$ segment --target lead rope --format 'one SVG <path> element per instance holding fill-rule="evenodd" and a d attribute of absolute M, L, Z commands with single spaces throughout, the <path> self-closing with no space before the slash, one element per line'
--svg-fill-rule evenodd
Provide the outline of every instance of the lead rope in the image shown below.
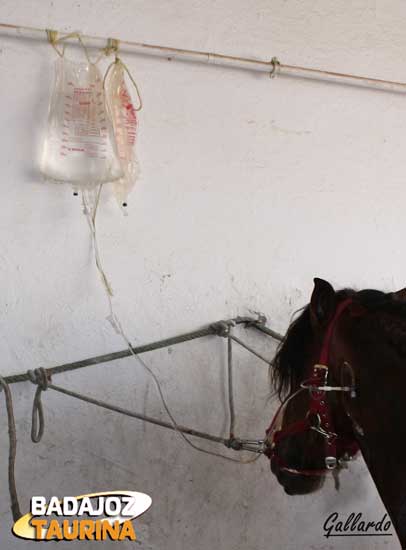
<path fill-rule="evenodd" d="M 2 376 L 0 376 L 0 385 L 4 391 L 8 421 L 9 445 L 9 455 L 8 474 L 9 490 L 13 520 L 15 522 L 22 516 L 19 505 L 15 479 L 15 466 L 17 442 L 15 421 L 13 409 L 12 396 L 9 386 Z"/>

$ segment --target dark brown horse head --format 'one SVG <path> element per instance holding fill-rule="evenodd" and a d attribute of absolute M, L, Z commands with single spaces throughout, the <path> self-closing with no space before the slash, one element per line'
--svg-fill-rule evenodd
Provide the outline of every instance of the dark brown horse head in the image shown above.
<path fill-rule="evenodd" d="M 356 291 L 349 289 L 337 291 L 326 281 L 316 279 L 310 302 L 290 326 L 273 362 L 271 373 L 275 390 L 285 402 L 268 434 L 268 448 L 266 454 L 270 457 L 272 471 L 288 494 L 303 494 L 315 491 L 321 487 L 329 469 L 335 467 L 335 473 L 339 473 L 341 463 L 360 448 L 383 501 L 387 508 L 402 543 L 406 544 L 406 289 L 391 294 L 373 290 Z M 331 391 L 322 391 L 326 385 Z"/>

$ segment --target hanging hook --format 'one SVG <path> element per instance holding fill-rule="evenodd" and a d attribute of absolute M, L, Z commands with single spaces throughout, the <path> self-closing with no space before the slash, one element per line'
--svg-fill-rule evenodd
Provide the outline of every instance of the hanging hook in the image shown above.
<path fill-rule="evenodd" d="M 272 67 L 272 69 L 269 76 L 271 77 L 269 78 L 274 78 L 279 74 L 280 70 L 280 63 L 277 57 L 274 56 L 271 60 L 270 63 Z"/>
<path fill-rule="evenodd" d="M 112 38 L 108 38 L 106 47 L 104 48 L 104 52 L 106 56 L 108 56 L 112 53 L 114 53 L 117 55 L 119 48 L 119 40 Z"/>
<path fill-rule="evenodd" d="M 58 41 L 58 31 L 50 29 L 45 29 L 48 41 L 60 57 L 63 57 L 64 54 L 64 50 L 60 51 L 57 47 L 56 45 Z"/>

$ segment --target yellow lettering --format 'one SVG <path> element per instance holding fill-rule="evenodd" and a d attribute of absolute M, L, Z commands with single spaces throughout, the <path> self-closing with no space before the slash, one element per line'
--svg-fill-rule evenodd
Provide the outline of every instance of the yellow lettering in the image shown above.
<path fill-rule="evenodd" d="M 35 529 L 35 538 L 38 540 L 42 540 L 42 529 L 46 529 L 45 528 L 47 524 L 47 520 L 43 519 L 35 519 L 34 517 L 31 521 L 31 525 L 36 528 Z"/>
<path fill-rule="evenodd" d="M 118 539 L 120 532 L 120 525 L 118 521 L 117 520 L 112 524 L 108 521 L 103 519 L 102 524 L 102 528 L 103 532 L 102 536 L 102 540 L 106 540 L 107 536 L 112 540 L 118 540 Z"/>
<path fill-rule="evenodd" d="M 119 538 L 120 541 L 125 539 L 128 538 L 133 541 L 134 541 L 136 540 L 136 536 L 133 527 L 132 523 L 129 519 L 122 524 L 122 527 Z"/>
<path fill-rule="evenodd" d="M 94 540 L 94 528 L 95 530 L 94 520 L 81 520 L 80 523 L 80 529 L 79 540 Z"/>
<path fill-rule="evenodd" d="M 95 525 L 95 540 L 99 540 L 97 541 L 103 540 L 101 534 L 102 527 L 102 523 L 100 520 L 96 520 Z"/>
<path fill-rule="evenodd" d="M 64 519 L 66 520 L 63 520 L 63 527 L 62 525 L 63 532 L 63 536 L 65 540 L 73 540 L 77 539 L 79 533 L 79 529 L 78 520 L 73 520 L 72 523 L 72 527 L 70 527 L 70 525 L 69 520 Z"/>
<path fill-rule="evenodd" d="M 109 538 L 114 541 L 120 540 L 120 541 L 128 539 L 135 542 L 137 539 L 131 520 L 126 520 L 121 524 L 117 519 L 112 523 L 106 520 L 73 520 L 71 522 L 67 519 L 62 520 L 62 525 L 55 519 L 50 520 L 47 526 L 47 519 L 41 519 L 33 518 L 30 523 L 35 529 L 35 540 L 65 540 L 69 541 L 74 540 L 105 540 Z M 45 530 L 45 537 L 43 537 L 43 530 Z"/>
<path fill-rule="evenodd" d="M 50 540 L 55 538 L 58 540 L 62 540 L 63 537 L 61 529 L 59 524 L 57 520 L 54 519 L 50 521 L 49 526 L 47 530 L 45 540 Z"/>

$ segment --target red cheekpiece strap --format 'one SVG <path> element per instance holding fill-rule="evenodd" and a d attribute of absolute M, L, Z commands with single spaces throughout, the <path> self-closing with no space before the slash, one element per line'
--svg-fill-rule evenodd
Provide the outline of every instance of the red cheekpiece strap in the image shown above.
<path fill-rule="evenodd" d="M 351 304 L 352 300 L 351 298 L 347 298 L 337 306 L 335 313 L 333 317 L 330 322 L 325 335 L 319 359 L 319 363 L 323 365 L 327 365 L 329 356 L 330 346 L 331 340 L 336 323 L 338 319 L 344 310 Z"/>

